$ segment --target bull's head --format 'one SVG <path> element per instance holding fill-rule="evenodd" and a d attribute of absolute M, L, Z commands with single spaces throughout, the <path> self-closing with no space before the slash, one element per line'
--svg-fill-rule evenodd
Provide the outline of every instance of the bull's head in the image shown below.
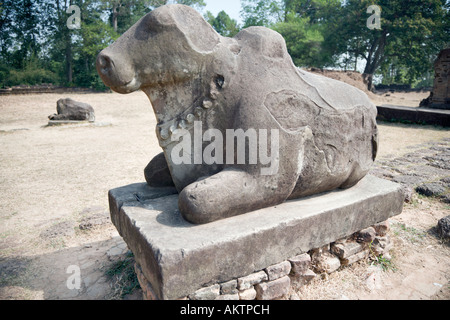
<path fill-rule="evenodd" d="M 181 5 L 167 5 L 156 9 L 142 18 L 114 43 L 99 54 L 97 60 L 97 70 L 104 83 L 113 90 L 120 93 L 129 93 L 142 88 L 160 86 L 182 82 L 198 73 L 205 55 L 213 51 L 220 41 L 220 37 L 204 19 L 192 8 Z"/>

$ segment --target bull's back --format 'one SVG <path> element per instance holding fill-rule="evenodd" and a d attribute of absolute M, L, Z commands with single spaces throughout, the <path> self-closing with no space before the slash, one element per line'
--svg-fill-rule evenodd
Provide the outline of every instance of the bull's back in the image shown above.
<path fill-rule="evenodd" d="M 340 187 L 348 187 L 355 184 L 367 174 L 373 163 L 376 155 L 377 141 L 376 108 L 371 102 L 365 93 L 354 87 L 342 82 L 298 70 L 299 85 L 297 87 L 272 93 L 266 99 L 265 105 L 284 130 L 296 132 L 306 129 L 309 133 L 303 147 L 300 148 L 303 157 L 302 166 L 299 170 L 299 177 L 291 198 L 296 198 L 330 190 Z"/>

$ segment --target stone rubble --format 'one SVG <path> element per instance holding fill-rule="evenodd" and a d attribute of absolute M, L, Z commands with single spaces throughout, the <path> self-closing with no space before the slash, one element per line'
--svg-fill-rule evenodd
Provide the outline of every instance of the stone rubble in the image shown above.
<path fill-rule="evenodd" d="M 347 238 L 341 239 L 321 248 L 314 249 L 284 261 L 248 275 L 222 283 L 202 288 L 186 297 L 181 297 L 180 300 L 285 300 L 300 300 L 296 291 L 301 287 L 307 285 L 319 275 L 326 277 L 330 274 L 337 271 L 341 268 L 365 259 L 375 259 L 381 256 L 389 257 L 389 251 L 392 246 L 388 235 L 389 223 L 385 221 L 355 233 Z M 145 278 L 140 268 L 136 263 L 136 271 L 143 293 L 144 300 L 155 300 L 155 295 L 150 284 Z"/>

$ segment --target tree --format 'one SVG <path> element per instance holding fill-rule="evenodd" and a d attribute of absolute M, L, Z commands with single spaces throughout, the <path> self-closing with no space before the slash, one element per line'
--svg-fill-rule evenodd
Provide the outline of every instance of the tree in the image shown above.
<path fill-rule="evenodd" d="M 101 19 L 101 3 L 95 0 L 85 0 L 82 4 L 82 25 L 79 31 L 79 37 L 75 44 L 74 68 L 75 70 L 74 79 L 74 83 L 80 86 L 98 88 L 98 89 L 105 87 L 99 78 L 96 69 L 96 58 L 98 53 L 114 41 L 119 36 L 110 25 Z"/>
<path fill-rule="evenodd" d="M 276 0 L 241 0 L 242 7 L 241 14 L 244 20 L 244 24 L 243 29 L 251 26 L 264 26 L 269 27 L 275 23 L 283 21 L 285 18 L 285 5 L 284 1 Z"/>
<path fill-rule="evenodd" d="M 143 0 L 100 0 L 101 4 L 100 9 L 109 12 L 109 20 L 114 31 L 120 34 L 124 33 L 127 29 L 140 19 L 142 16 L 151 11 L 150 6 L 151 1 Z"/>
<path fill-rule="evenodd" d="M 383 64 L 394 64 L 407 69 L 407 80 L 412 83 L 416 77 L 430 69 L 431 65 L 430 57 L 437 54 L 448 43 L 449 35 L 448 23 L 449 17 L 448 3 L 444 0 L 430 0 L 426 1 L 412 0 L 347 0 L 342 8 L 342 14 L 333 21 L 333 33 L 329 33 L 324 42 L 331 43 L 336 55 L 347 53 L 354 57 L 356 62 L 359 57 L 366 62 L 364 72 L 367 76 L 369 89 L 371 89 L 373 76 Z M 370 30 L 367 26 L 367 20 L 369 16 L 366 11 L 368 7 L 373 4 L 381 6 L 381 30 Z"/>
<path fill-rule="evenodd" d="M 273 27 L 273 29 L 281 34 L 285 39 L 288 51 L 292 58 L 294 63 L 298 66 L 321 67 L 324 63 L 322 60 L 323 58 L 321 54 L 321 46 L 324 39 L 322 34 L 321 25 L 310 24 L 310 18 L 300 18 L 294 13 L 289 13 L 287 17 L 286 21 L 277 23 Z"/>
<path fill-rule="evenodd" d="M 245 23 L 244 28 L 253 25 L 257 25 L 269 27 L 280 33 L 284 37 L 289 52 L 295 64 L 307 67 L 320 67 L 333 64 L 333 53 L 324 46 L 325 34 L 328 29 L 328 22 L 331 16 L 337 14 L 340 7 L 340 0 L 285 0 L 281 1 L 265 0 L 245 0 L 243 3 L 243 8 L 242 12 Z"/>
<path fill-rule="evenodd" d="M 156 8 L 163 5 L 170 4 L 174 4 L 174 3 L 187 5 L 193 7 L 197 9 L 201 9 L 205 7 L 206 5 L 204 1 L 202 0 L 148 0 L 147 2 L 151 8 Z"/>
<path fill-rule="evenodd" d="M 205 18 L 217 32 L 223 36 L 228 37 L 232 37 L 237 34 L 241 30 L 236 20 L 230 18 L 228 14 L 224 11 L 219 12 L 215 18 L 210 11 L 207 11 Z"/>

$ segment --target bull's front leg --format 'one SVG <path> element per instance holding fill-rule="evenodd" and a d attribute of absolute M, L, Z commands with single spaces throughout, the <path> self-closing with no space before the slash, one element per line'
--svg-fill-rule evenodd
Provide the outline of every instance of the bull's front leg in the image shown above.
<path fill-rule="evenodd" d="M 289 195 L 293 187 L 292 183 L 284 188 L 267 176 L 254 176 L 244 171 L 237 169 L 229 168 L 219 173 L 202 180 L 200 180 L 188 186 L 180 193 L 179 200 L 179 208 L 183 217 L 188 221 L 195 224 L 203 224 L 238 215 L 266 207 L 269 207 L 284 202 Z"/>
<path fill-rule="evenodd" d="M 165 187 L 174 186 L 174 184 L 166 159 L 164 153 L 160 153 L 152 159 L 145 169 L 144 172 L 145 178 L 149 186 L 154 187 Z"/>

